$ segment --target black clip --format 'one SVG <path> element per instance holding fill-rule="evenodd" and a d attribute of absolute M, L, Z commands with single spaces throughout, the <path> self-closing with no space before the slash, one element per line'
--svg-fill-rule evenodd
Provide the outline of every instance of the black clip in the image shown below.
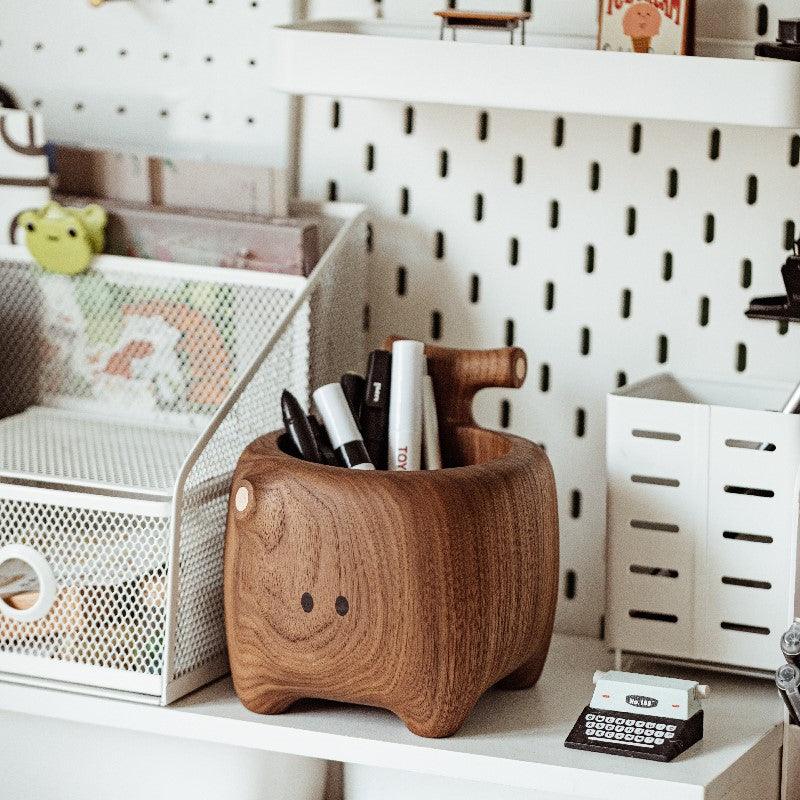
<path fill-rule="evenodd" d="M 800 240 L 796 240 L 793 246 L 793 252 L 787 259 L 781 270 L 787 295 L 759 297 L 752 300 L 745 314 L 749 319 L 761 319 L 779 321 L 796 322 L 800 321 Z"/>

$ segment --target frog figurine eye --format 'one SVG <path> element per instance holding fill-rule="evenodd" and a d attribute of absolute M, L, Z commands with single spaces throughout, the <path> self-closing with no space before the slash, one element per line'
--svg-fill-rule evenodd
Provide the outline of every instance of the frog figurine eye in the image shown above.
<path fill-rule="evenodd" d="M 62 206 L 52 201 L 42 208 L 23 212 L 17 222 L 25 231 L 25 243 L 32 256 L 43 269 L 54 273 L 71 276 L 86 271 L 94 255 L 102 252 L 105 242 L 105 228 L 108 216 L 101 206 L 92 204 L 81 209 Z"/>

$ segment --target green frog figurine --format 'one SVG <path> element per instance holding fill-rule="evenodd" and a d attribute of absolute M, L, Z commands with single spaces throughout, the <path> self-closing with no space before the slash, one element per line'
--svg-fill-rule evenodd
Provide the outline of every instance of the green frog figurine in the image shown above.
<path fill-rule="evenodd" d="M 43 269 L 55 273 L 70 276 L 79 274 L 87 270 L 94 255 L 102 253 L 105 242 L 106 212 L 100 205 L 90 204 L 83 208 L 64 207 L 56 202 L 50 202 L 42 208 L 23 212 L 18 219 L 18 223 L 25 231 L 25 243 L 32 256 Z"/>

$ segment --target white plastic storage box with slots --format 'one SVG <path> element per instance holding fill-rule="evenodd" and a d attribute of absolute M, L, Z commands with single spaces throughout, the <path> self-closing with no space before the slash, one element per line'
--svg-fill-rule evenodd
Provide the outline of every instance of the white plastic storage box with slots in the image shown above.
<path fill-rule="evenodd" d="M 296 204 L 293 215 L 321 215 L 322 258 L 309 278 L 100 255 L 83 276 L 69 277 L 43 272 L 20 246 L 0 249 L 3 290 L 0 300 L 0 530 L 0 679 L 65 687 L 89 693 L 121 693 L 144 702 L 167 703 L 227 671 L 223 623 L 222 556 L 230 475 L 243 448 L 254 438 L 280 426 L 279 395 L 285 387 L 306 401 L 312 385 L 333 379 L 362 362 L 365 246 L 361 206 Z"/>
<path fill-rule="evenodd" d="M 608 643 L 616 650 L 760 671 L 773 671 L 778 660 L 777 641 L 796 613 L 798 510 L 798 468 L 800 464 L 800 415 L 776 413 L 793 390 L 789 384 L 684 380 L 664 374 L 624 388 L 608 396 L 607 455 L 608 477 Z"/>

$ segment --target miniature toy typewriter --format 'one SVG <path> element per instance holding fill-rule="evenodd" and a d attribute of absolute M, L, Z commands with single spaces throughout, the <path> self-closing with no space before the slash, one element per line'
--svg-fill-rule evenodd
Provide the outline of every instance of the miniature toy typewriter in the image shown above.
<path fill-rule="evenodd" d="M 594 678 L 595 688 L 590 705 L 584 709 L 565 742 L 565 747 L 661 761 L 670 761 L 703 738 L 703 712 L 700 707 L 700 700 L 708 696 L 708 687 L 692 681 L 621 672 L 595 672 Z"/>

